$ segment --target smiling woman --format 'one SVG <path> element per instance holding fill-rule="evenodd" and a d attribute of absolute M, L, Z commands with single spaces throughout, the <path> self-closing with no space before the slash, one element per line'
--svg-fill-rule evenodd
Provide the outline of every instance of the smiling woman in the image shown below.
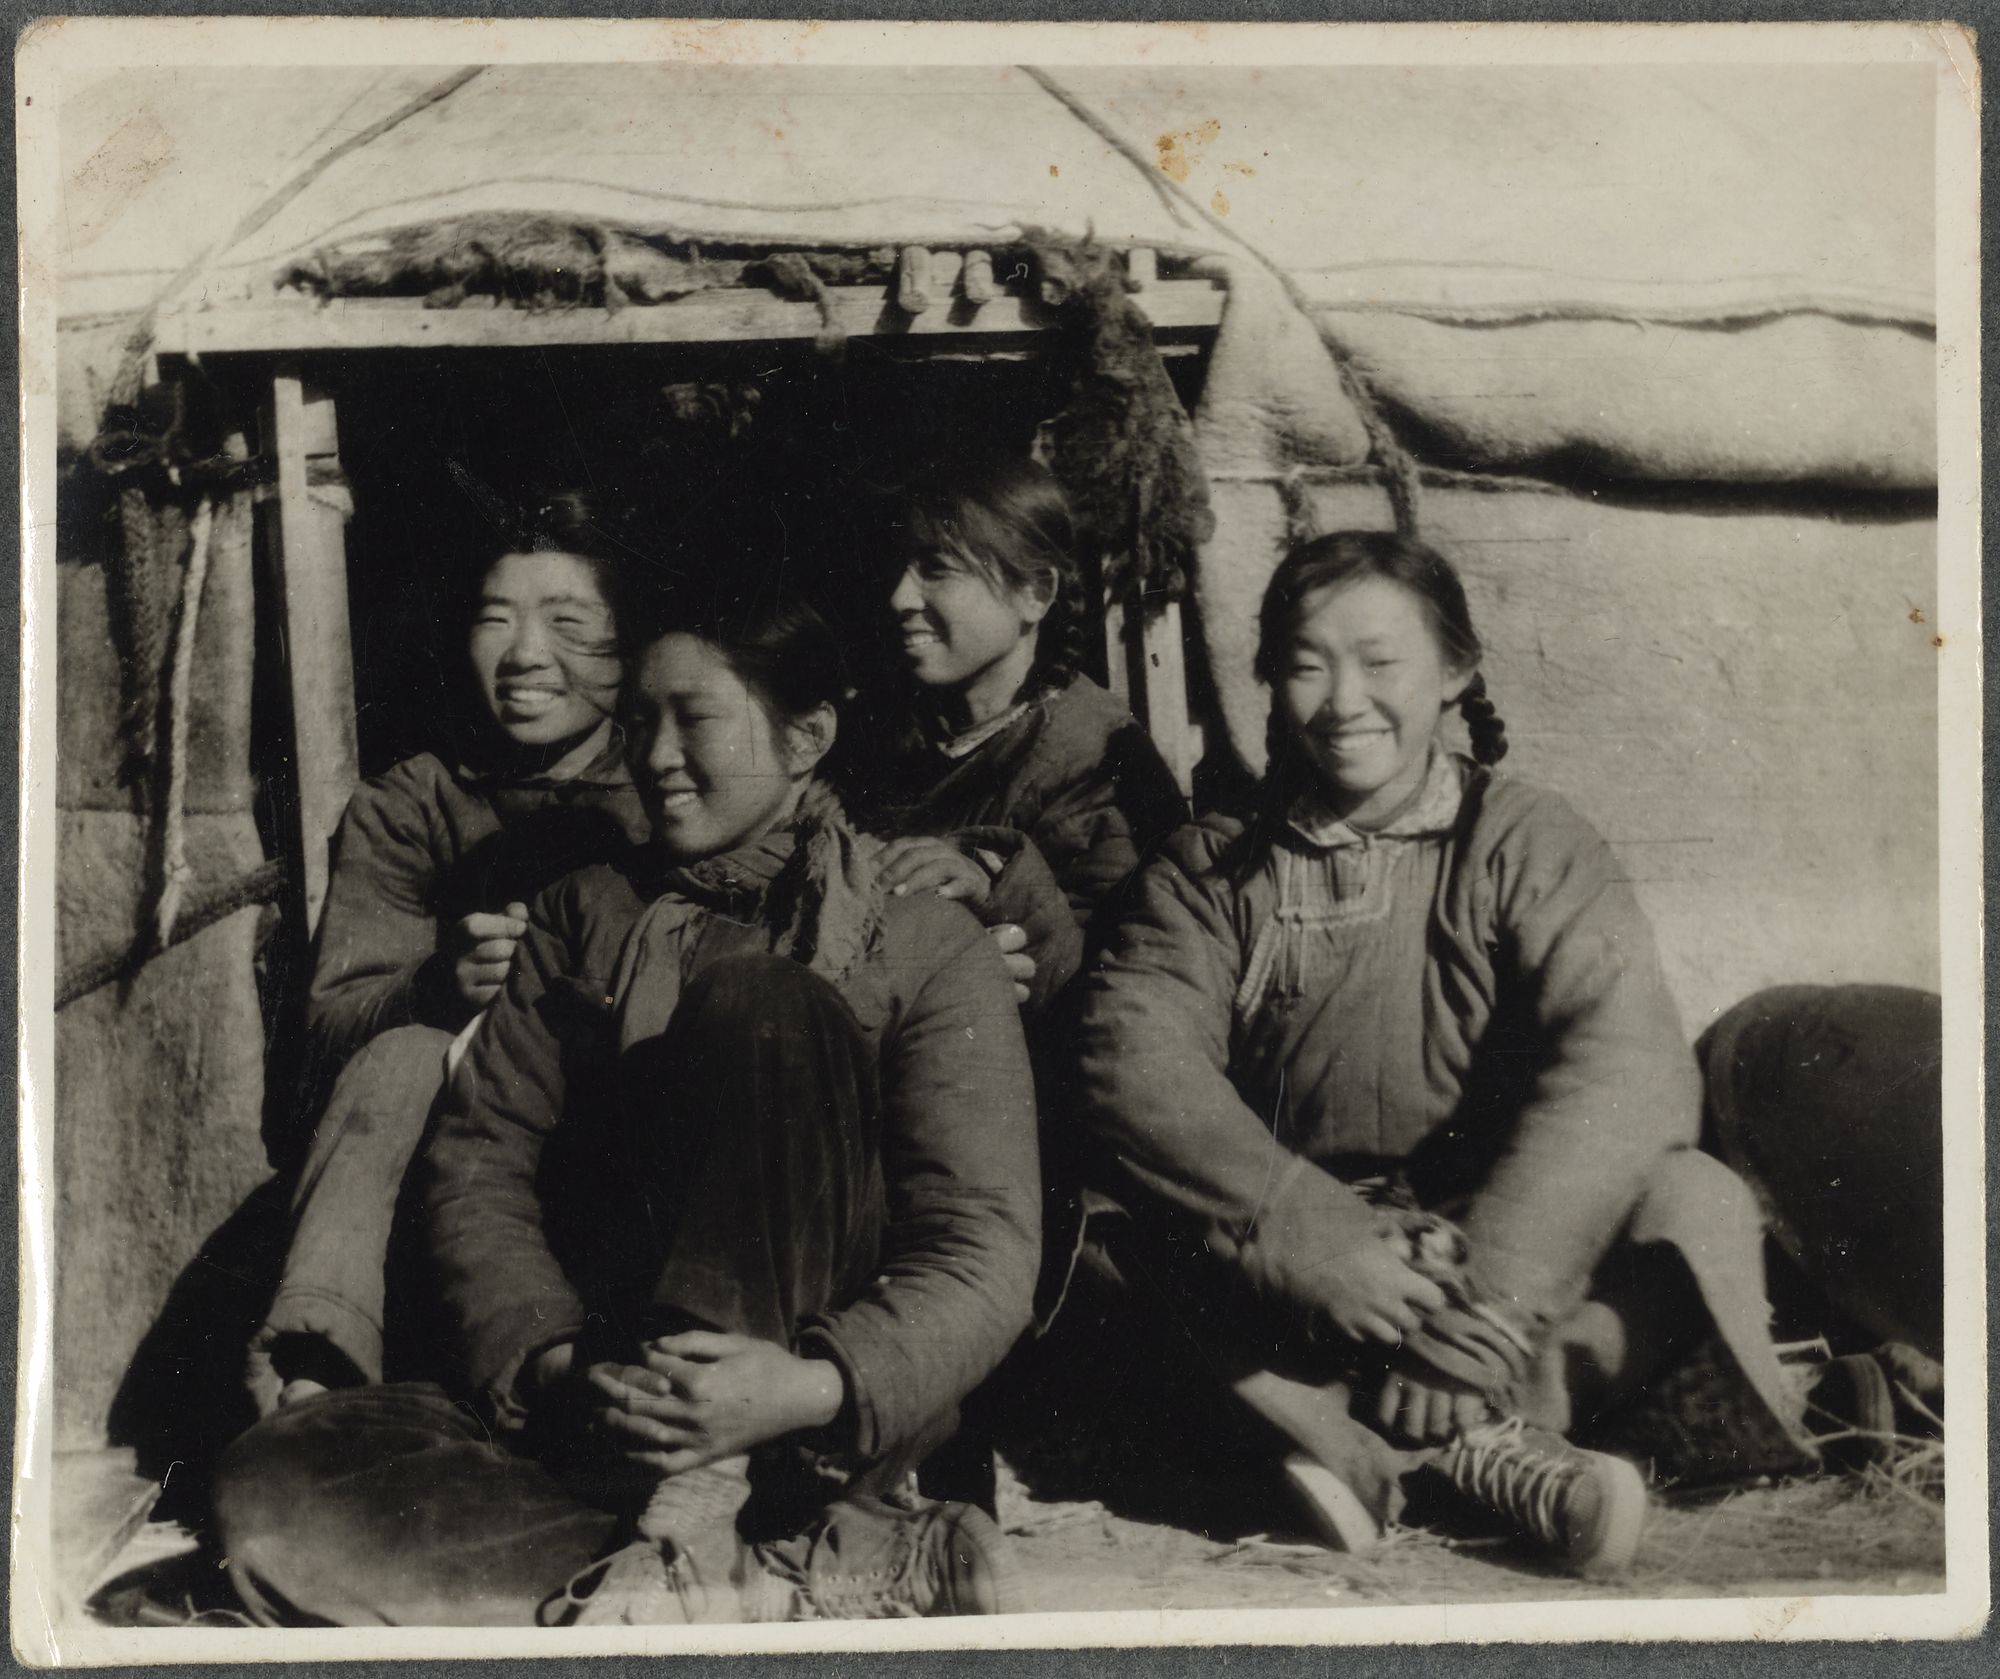
<path fill-rule="evenodd" d="M 400 1185 L 439 1089 L 449 1038 L 499 993 L 525 925 L 526 905 L 546 883 L 609 852 L 639 829 L 639 816 L 612 714 L 622 670 L 617 650 L 618 539 L 603 509 L 573 492 L 549 498 L 509 524 L 476 589 L 465 659 L 483 707 L 464 757 L 420 753 L 361 786 L 350 803 L 337 837 L 308 1003 L 309 1063 L 293 1119 L 305 1151 L 293 1205 L 294 1229 L 280 1282 L 250 1355 L 250 1386 L 259 1412 L 395 1371 L 385 1263 Z"/>
<path fill-rule="evenodd" d="M 468 643 L 473 669 L 493 719 L 512 743 L 560 762 L 578 751 L 587 751 L 607 732 L 619 679 L 612 611 L 600 579 L 598 562 L 562 550 L 502 555 L 487 572 Z"/>
<path fill-rule="evenodd" d="M 471 1036 L 424 1157 L 426 1233 L 448 1336 L 495 1429 L 427 1383 L 360 1389 L 281 1411 L 237 1442 L 219 1472 L 215 1511 L 238 1591 L 260 1620 L 627 1623 L 989 1613 L 1011 1608 L 1015 1589 L 1000 1532 L 986 1512 L 904 1493 L 908 1473 L 954 1434 L 959 1405 L 1026 1326 L 1039 1253 L 1039 1176 L 1028 1056 L 1005 967 L 971 915 L 934 895 L 891 893 L 874 843 L 850 827 L 827 775 L 845 679 L 837 638 L 810 606 L 745 581 L 754 565 L 735 551 L 661 605 L 629 614 L 633 666 L 623 721 L 652 841 L 562 879 L 533 902 L 506 988 Z M 496 692 L 510 682 L 518 650 L 493 661 Z"/>

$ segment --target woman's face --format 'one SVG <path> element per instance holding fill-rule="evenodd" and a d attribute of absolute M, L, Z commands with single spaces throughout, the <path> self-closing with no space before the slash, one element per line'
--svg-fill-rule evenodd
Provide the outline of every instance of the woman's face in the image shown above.
<path fill-rule="evenodd" d="M 1422 601 L 1400 584 L 1375 575 L 1322 589 L 1306 597 L 1279 666 L 1279 704 L 1332 809 L 1347 820 L 1365 823 L 1392 815 L 1418 788 L 1446 706 L 1456 701 L 1473 674 L 1449 665 Z"/>
<path fill-rule="evenodd" d="M 925 687 L 966 689 L 1013 657 L 1016 663 L 1032 663 L 1035 637 L 1048 604 L 1019 588 L 998 586 L 957 556 L 934 547 L 916 553 L 904 567 L 888 602 L 901 636 L 901 651 L 915 680 Z"/>
<path fill-rule="evenodd" d="M 808 775 L 832 741 L 830 720 L 821 739 L 803 726 L 779 730 L 758 696 L 708 642 L 676 632 L 653 642 L 636 658 L 626 704 L 626 731 L 632 772 L 655 837 L 671 858 L 684 863 L 728 851 L 777 827 L 791 816 Z"/>
<path fill-rule="evenodd" d="M 615 623 L 591 562 L 560 551 L 503 555 L 486 573 L 469 637 L 469 653 L 483 699 L 493 720 L 519 747 L 545 749 L 579 742 L 605 721 L 615 706 L 621 671 L 615 648 Z"/>

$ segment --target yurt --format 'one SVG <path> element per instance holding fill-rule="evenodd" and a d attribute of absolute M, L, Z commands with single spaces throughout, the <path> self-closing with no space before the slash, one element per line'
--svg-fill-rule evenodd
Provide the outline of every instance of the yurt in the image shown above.
<path fill-rule="evenodd" d="M 1938 990 L 1937 475 L 1930 68 L 1700 64 L 1611 67 L 926 68 L 600 64 L 118 70 L 68 88 L 61 113 L 57 976 L 53 1210 L 55 1445 L 66 1452 L 129 1448 L 152 1480 L 203 1431 L 251 1320 L 288 1104 L 281 1050 L 326 880 L 328 840 L 352 788 L 420 740 L 426 717 L 402 692 L 431 569 L 451 565 L 465 509 L 447 463 L 501 479 L 537 463 L 681 472 L 780 440 L 798 463 L 804 517 L 930 438 L 982 435 L 1021 448 L 1088 420 L 1070 472 L 1097 479 L 1104 678 L 1129 696 L 1198 807 L 1228 799 L 1262 768 L 1266 697 L 1249 673 L 1258 595 L 1289 538 L 1349 526 L 1414 529 L 1461 563 L 1520 773 L 1564 793 L 1605 834 L 1653 921 L 1690 1035 L 1760 987 L 1869 981 Z"/>

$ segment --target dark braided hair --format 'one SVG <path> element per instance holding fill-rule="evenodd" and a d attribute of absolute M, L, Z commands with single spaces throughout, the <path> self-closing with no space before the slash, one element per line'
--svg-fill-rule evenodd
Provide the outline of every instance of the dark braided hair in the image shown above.
<path fill-rule="evenodd" d="M 947 552 L 997 589 L 1011 588 L 1045 596 L 1050 604 L 1038 630 L 1036 658 L 1020 699 L 1057 690 L 1071 682 L 1083 660 L 1089 615 L 1084 579 L 1075 556 L 1075 527 L 1068 501 L 1052 473 L 1031 458 L 999 455 L 929 478 L 908 500 L 904 539 L 909 548 Z"/>
<path fill-rule="evenodd" d="M 1475 672 L 1457 703 L 1467 726 L 1473 758 L 1482 765 L 1496 765 L 1507 753 L 1506 730 L 1490 698 L 1483 674 L 1476 669 L 1485 651 L 1473 624 L 1462 582 L 1448 559 L 1416 538 L 1386 532 L 1342 530 L 1295 545 L 1273 574 L 1260 610 L 1256 675 L 1275 689 L 1266 737 L 1268 760 L 1265 785 L 1271 797 L 1286 805 L 1298 788 L 1302 766 L 1276 694 L 1285 650 L 1306 603 L 1319 591 L 1376 576 L 1407 589 L 1422 604 L 1448 664 Z"/>

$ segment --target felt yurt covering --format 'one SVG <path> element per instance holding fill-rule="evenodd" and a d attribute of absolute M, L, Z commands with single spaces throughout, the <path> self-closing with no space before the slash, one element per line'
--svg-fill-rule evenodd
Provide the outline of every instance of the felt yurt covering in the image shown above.
<path fill-rule="evenodd" d="M 742 250 L 973 249 L 1051 233 L 1144 249 L 1226 291 L 1193 414 L 1215 521 L 1186 606 L 1190 695 L 1208 787 L 1258 769 L 1266 698 L 1247 675 L 1255 602 L 1290 532 L 1407 521 L 1459 560 L 1489 652 L 1486 670 L 1513 747 L 1506 768 L 1562 791 L 1608 836 L 1653 919 L 1691 1033 L 1754 989 L 1780 982 L 1938 983 L 1931 117 L 1928 70 L 1813 66 L 1188 70 L 884 69 L 583 65 L 480 69 L 238 69 L 116 73 L 66 94 L 61 118 L 67 252 L 58 387 L 64 448 L 87 451 L 132 364 L 134 327 L 254 306 L 340 309 L 280 284 L 287 272 L 467 214 L 556 217 L 626 239 Z M 254 906 L 58 1014 L 56 1340 L 61 1443 L 101 1440 L 125 1366 L 200 1245 L 266 1175 Z M 68 966 L 133 936 L 152 814 L 119 777 L 118 680 L 104 566 L 66 529 L 60 576 L 60 961 Z M 247 490 L 216 512 L 192 653 L 184 807 L 195 887 L 234 879 L 274 848 L 251 775 L 252 681 L 278 657 L 254 580 Z"/>

